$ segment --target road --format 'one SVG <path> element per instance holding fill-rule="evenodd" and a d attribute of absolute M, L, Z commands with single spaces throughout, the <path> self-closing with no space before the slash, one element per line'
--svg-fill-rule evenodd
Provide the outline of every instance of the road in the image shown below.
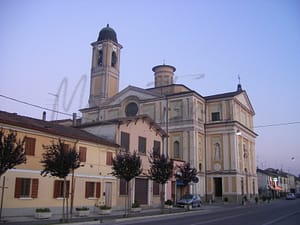
<path fill-rule="evenodd" d="M 193 211 L 184 213 L 177 215 L 158 217 L 146 218 L 124 221 L 118 221 L 114 224 L 125 225 L 134 224 L 151 225 L 155 224 L 164 225 L 235 225 L 300 225 L 300 199 L 295 200 L 278 200 L 274 201 L 269 204 L 250 205 L 233 207 L 223 207 L 209 210 L 209 212 L 206 210 Z"/>

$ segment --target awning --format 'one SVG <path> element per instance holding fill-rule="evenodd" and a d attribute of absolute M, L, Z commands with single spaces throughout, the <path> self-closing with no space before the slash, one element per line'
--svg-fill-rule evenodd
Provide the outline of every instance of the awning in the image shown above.
<path fill-rule="evenodd" d="M 281 187 L 277 186 L 273 187 L 274 186 L 269 186 L 270 189 L 277 191 L 282 191 L 285 190 Z"/>

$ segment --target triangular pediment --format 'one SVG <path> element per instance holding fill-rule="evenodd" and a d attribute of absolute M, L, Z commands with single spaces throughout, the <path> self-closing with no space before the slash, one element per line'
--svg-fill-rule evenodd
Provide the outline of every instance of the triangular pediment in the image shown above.
<path fill-rule="evenodd" d="M 104 105 L 116 105 L 120 104 L 126 99 L 133 97 L 139 100 L 140 101 L 161 97 L 160 95 L 154 93 L 144 89 L 133 86 L 129 86 L 127 87 L 114 96 L 106 100 L 103 104 Z"/>
<path fill-rule="evenodd" d="M 247 91 L 242 91 L 241 93 L 235 96 L 235 100 L 245 108 L 248 110 L 246 111 L 252 112 L 250 113 L 255 114 L 254 110 L 252 106 L 248 96 L 246 92 Z"/>

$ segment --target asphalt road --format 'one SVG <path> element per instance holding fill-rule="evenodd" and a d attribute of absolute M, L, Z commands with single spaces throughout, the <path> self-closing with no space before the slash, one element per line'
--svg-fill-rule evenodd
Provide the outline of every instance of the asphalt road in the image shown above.
<path fill-rule="evenodd" d="M 295 200 L 277 200 L 268 204 L 250 205 L 224 208 L 212 210 L 209 212 L 205 211 L 201 211 L 188 212 L 170 216 L 146 218 L 123 221 L 115 221 L 114 224 L 123 225 L 135 224 L 150 225 L 156 224 L 163 225 L 205 225 L 203 224 L 212 225 L 300 225 L 300 198 Z"/>

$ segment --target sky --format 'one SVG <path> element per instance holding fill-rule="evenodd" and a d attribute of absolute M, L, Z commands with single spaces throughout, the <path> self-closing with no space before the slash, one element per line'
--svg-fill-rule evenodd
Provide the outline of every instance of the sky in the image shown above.
<path fill-rule="evenodd" d="M 108 24 L 116 31 L 118 40 L 123 47 L 121 51 L 120 91 L 130 85 L 148 89 L 154 79 L 152 67 L 165 63 L 176 67 L 176 83 L 181 83 L 205 96 L 235 91 L 240 78 L 242 88 L 246 90 L 256 114 L 254 118 L 254 129 L 258 136 L 256 140 L 257 166 L 263 169 L 270 167 L 283 170 L 296 175 L 300 174 L 300 149 L 298 141 L 300 137 L 300 93 L 299 89 L 300 77 L 300 0 L 140 0 L 4 0 L 0 1 L 0 110 L 42 119 L 43 108 L 56 109 L 69 115 L 57 114 L 47 110 L 47 120 L 70 118 L 74 112 L 80 116 L 78 109 L 87 107 L 90 84 L 91 57 L 92 49 L 90 44 L 97 40 L 99 31 Z"/>

